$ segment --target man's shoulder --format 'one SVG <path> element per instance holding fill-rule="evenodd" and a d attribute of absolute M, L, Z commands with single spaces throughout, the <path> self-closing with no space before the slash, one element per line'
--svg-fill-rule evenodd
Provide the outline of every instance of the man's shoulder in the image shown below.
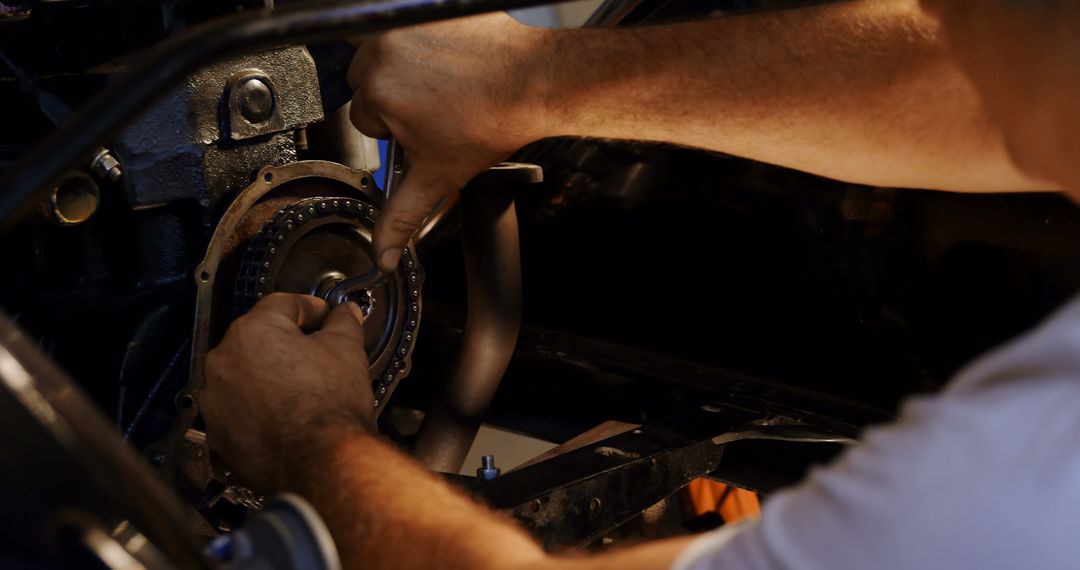
<path fill-rule="evenodd" d="M 971 392 L 1014 387 L 1018 390 L 1023 390 L 1036 384 L 1060 384 L 1063 389 L 1075 388 L 1080 390 L 1080 296 L 1076 296 L 1050 315 L 1033 329 L 976 359 L 961 370 L 945 389 L 945 397 L 962 396 Z M 1075 384 L 1067 381 L 1076 378 Z"/>
<path fill-rule="evenodd" d="M 1063 529 L 1073 528 L 1073 505 L 1080 504 L 1080 453 L 1075 452 L 1080 434 L 1080 299 L 1074 299 L 1030 332 L 998 348 L 965 368 L 941 394 L 914 398 L 906 403 L 897 422 L 870 429 L 861 442 L 827 467 L 814 470 L 803 483 L 766 501 L 761 521 L 733 535 L 701 540 L 692 560 L 684 558 L 685 568 L 696 570 L 791 567 L 814 570 L 941 568 L 1071 568 L 1080 556 L 1080 542 L 1062 537 Z"/>

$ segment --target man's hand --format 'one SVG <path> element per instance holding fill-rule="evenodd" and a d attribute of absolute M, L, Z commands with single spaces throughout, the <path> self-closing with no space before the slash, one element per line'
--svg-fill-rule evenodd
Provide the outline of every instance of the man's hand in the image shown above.
<path fill-rule="evenodd" d="M 260 491 L 279 490 L 288 484 L 289 466 L 310 453 L 323 441 L 330 445 L 335 433 L 347 431 L 350 427 L 371 425 L 373 402 L 364 347 L 363 316 L 359 308 L 348 302 L 331 309 L 325 301 L 311 296 L 276 293 L 265 298 L 249 312 L 231 324 L 222 342 L 207 355 L 205 366 L 206 381 L 197 396 L 211 446 L 244 481 Z"/>
<path fill-rule="evenodd" d="M 346 569 L 419 568 L 526 570 L 616 568 L 630 570 L 667 568 L 688 541 L 680 539 L 629 550 L 601 559 L 564 560 L 551 558 L 507 517 L 498 515 L 477 504 L 361 427 L 370 425 L 373 409 L 363 345 L 362 312 L 349 302 L 332 309 L 323 300 L 303 295 L 273 294 L 231 325 L 222 343 L 206 356 L 206 380 L 198 398 L 212 447 L 245 482 L 262 493 L 283 490 L 298 493 L 312 503 L 331 530 Z"/>
<path fill-rule="evenodd" d="M 550 121 L 544 118 L 547 104 L 538 80 L 553 63 L 540 56 L 551 32 L 527 27 L 500 13 L 399 30 L 355 41 L 359 48 L 347 77 L 355 93 L 351 108 L 352 120 L 362 133 L 377 138 L 395 137 L 409 155 L 409 173 L 386 205 L 373 237 L 381 269 L 388 271 L 396 267 L 406 242 L 440 200 L 463 187 L 473 176 L 502 160 L 522 146 L 548 135 Z"/>
<path fill-rule="evenodd" d="M 1073 1 L 1043 0 L 921 0 L 925 9 L 939 17 L 951 48 L 977 87 L 990 114 L 1003 131 L 1013 160 L 1029 174 L 1067 185 L 1076 197 L 1080 191 L 1080 170 L 1074 157 L 1080 141 L 1080 68 L 1075 61 L 1080 45 L 1080 3 Z"/>

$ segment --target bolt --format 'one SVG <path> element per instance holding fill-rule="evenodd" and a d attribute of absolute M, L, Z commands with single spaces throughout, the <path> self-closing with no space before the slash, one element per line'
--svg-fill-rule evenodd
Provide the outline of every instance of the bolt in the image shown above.
<path fill-rule="evenodd" d="M 348 293 L 346 300 L 355 304 L 360 308 L 365 318 L 370 316 L 375 307 L 376 301 L 370 290 L 366 289 L 360 289 Z"/>
<path fill-rule="evenodd" d="M 91 170 L 100 178 L 115 182 L 122 176 L 122 171 L 118 160 L 106 149 L 100 149 L 94 156 L 91 162 Z"/>
<path fill-rule="evenodd" d="M 493 480 L 501 474 L 501 469 L 495 467 L 495 459 L 493 455 L 484 455 L 481 460 L 482 464 L 480 468 L 477 469 L 477 479 L 484 481 Z"/>
<path fill-rule="evenodd" d="M 275 103 L 273 93 L 268 85 L 263 79 L 256 77 L 245 79 L 237 88 L 237 96 L 239 111 L 244 119 L 255 125 L 264 123 L 271 118 Z"/>

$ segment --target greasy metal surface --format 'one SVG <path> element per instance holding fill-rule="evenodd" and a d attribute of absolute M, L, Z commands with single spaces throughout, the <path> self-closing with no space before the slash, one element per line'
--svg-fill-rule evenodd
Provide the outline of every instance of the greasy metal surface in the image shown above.
<path fill-rule="evenodd" d="M 297 43 L 360 35 L 449 18 L 547 3 L 542 0 L 478 0 L 451 2 L 436 0 L 399 0 L 377 3 L 358 3 L 348 0 L 324 3 L 300 2 L 273 9 L 243 11 L 232 16 L 219 18 L 195 27 L 155 46 L 147 55 L 138 69 L 119 78 L 100 93 L 69 121 L 54 131 L 11 170 L 0 183 L 5 190 L 0 196 L 0 227 L 8 227 L 19 220 L 42 199 L 62 173 L 73 167 L 101 141 L 117 131 L 122 124 L 167 89 L 172 82 L 196 69 L 200 64 L 290 41 Z"/>
<path fill-rule="evenodd" d="M 157 104 L 126 127 L 116 141 L 115 148 L 124 165 L 124 185 L 130 204 L 135 207 L 148 207 L 185 199 L 194 199 L 211 206 L 247 185 L 252 174 L 264 165 L 280 165 L 297 159 L 292 130 L 323 119 L 323 115 L 316 70 L 310 55 L 304 47 L 287 47 L 236 57 L 198 70 L 158 100 Z M 240 117 L 239 102 L 234 95 L 236 82 L 254 75 L 262 77 L 272 86 L 276 101 L 271 121 L 253 126 Z M 230 130 L 222 132 L 223 121 Z"/>
<path fill-rule="evenodd" d="M 706 476 L 722 465 L 728 444 L 748 440 L 771 440 L 796 441 L 810 445 L 851 443 L 847 437 L 789 419 L 765 416 L 760 411 L 726 406 L 704 406 L 614 436 L 473 486 L 474 492 L 493 507 L 507 510 L 550 551 L 583 546 L 599 538 L 681 488 L 695 478 Z M 736 484 L 752 487 L 752 481 L 732 481 Z"/>
<path fill-rule="evenodd" d="M 463 218 L 462 237 L 467 286 L 467 315 L 460 353 L 442 396 L 426 414 L 414 450 L 414 456 L 431 469 L 447 472 L 458 472 L 462 466 L 484 416 L 514 352 L 521 323 L 521 266 L 517 220 L 511 189 L 542 181 L 542 169 L 536 165 L 506 164 L 479 175 L 461 193 L 460 206 Z"/>
<path fill-rule="evenodd" d="M 212 237 L 205 257 L 194 272 L 197 292 L 189 384 L 176 395 L 176 420 L 167 439 L 159 446 L 164 471 L 168 476 L 189 474 L 193 471 L 182 461 L 191 453 L 181 454 L 181 447 L 198 413 L 197 394 L 203 380 L 203 366 L 206 352 L 217 343 L 234 314 L 234 288 L 242 255 L 251 240 L 278 211 L 309 198 L 331 196 L 364 204 L 366 208 L 379 208 L 381 198 L 368 171 L 350 169 L 339 164 L 321 161 L 302 161 L 279 167 L 267 167 L 261 170 L 253 183 L 239 194 L 222 216 Z M 418 333 L 420 308 L 419 289 L 424 274 L 412 254 L 413 246 L 410 242 L 408 246 L 409 257 L 403 260 L 394 278 L 402 291 L 408 291 L 401 314 L 409 317 L 400 325 L 400 334 L 389 339 L 388 350 L 372 361 L 372 378 L 384 401 L 410 369 L 411 351 Z M 196 492 L 204 492 L 208 481 L 188 481 Z M 198 468 L 194 474 L 215 475 L 213 469 Z M 417 290 L 417 299 L 411 299 L 412 290 Z M 410 284 L 410 275 L 416 275 L 416 282 Z"/>
<path fill-rule="evenodd" d="M 185 87 L 192 101 L 195 140 L 203 144 L 211 144 L 229 138 L 229 133 L 222 132 L 218 109 L 223 97 L 230 97 L 230 88 L 243 77 L 260 76 L 268 79 L 275 94 L 281 120 L 280 130 L 291 130 L 322 120 L 323 114 L 316 67 L 310 54 L 304 47 L 293 46 L 253 53 L 212 64 L 195 71 L 185 82 Z M 267 130 L 261 134 L 277 131 Z"/>
<path fill-rule="evenodd" d="M 29 540 L 50 540 L 64 525 L 63 520 L 85 515 L 114 527 L 127 520 L 174 563 L 183 568 L 203 568 L 210 567 L 189 532 L 190 524 L 175 496 L 164 487 L 130 448 L 124 446 L 112 426 L 87 396 L 4 315 L 0 314 L 0 424 L 5 434 L 0 455 L 0 489 L 9 515 L 1 526 L 9 536 L 15 533 Z"/>
<path fill-rule="evenodd" d="M 295 107 L 295 103 L 291 97 L 281 97 L 273 79 L 262 69 L 247 69 L 235 73 L 228 83 L 226 93 L 229 127 L 229 139 L 236 141 L 243 140 L 284 130 L 286 125 L 283 107 Z M 321 100 L 318 100 L 317 85 L 314 90 L 316 97 L 313 109 L 321 109 Z M 309 93 L 313 90 L 308 85 L 308 89 L 300 90 L 297 94 Z M 311 62 L 309 73 L 314 71 L 314 64 L 309 56 L 306 61 Z M 279 74 L 284 78 L 290 76 L 286 71 Z M 312 122 L 319 119 L 314 118 L 306 122 Z"/>

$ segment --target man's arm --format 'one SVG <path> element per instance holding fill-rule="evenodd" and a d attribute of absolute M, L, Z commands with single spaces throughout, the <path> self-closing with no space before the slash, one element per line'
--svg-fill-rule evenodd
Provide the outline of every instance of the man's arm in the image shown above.
<path fill-rule="evenodd" d="M 362 314 L 350 303 L 331 310 L 323 300 L 308 296 L 277 294 L 267 297 L 231 326 L 222 342 L 206 359 L 207 381 L 197 398 L 212 447 L 245 481 L 261 492 L 293 491 L 311 502 L 329 526 L 346 568 L 372 570 L 383 568 L 427 568 L 485 570 L 607 569 L 642 570 L 668 568 L 689 539 L 661 541 L 599 557 L 553 558 L 508 518 L 479 505 L 369 432 L 373 407 L 363 341 Z"/>
<path fill-rule="evenodd" d="M 720 151 L 848 181 L 881 186 L 988 192 L 1053 189 L 1053 185 L 1026 176 L 1011 163 L 999 130 L 992 125 L 975 90 L 944 48 L 935 21 L 922 13 L 915 0 L 864 0 L 823 6 L 634 29 L 543 30 L 521 26 L 505 15 L 490 15 L 396 31 L 362 41 L 349 78 L 356 91 L 352 109 L 354 122 L 365 133 L 382 138 L 394 134 L 412 157 L 412 170 L 386 208 L 375 237 L 378 251 L 398 250 L 438 200 L 525 144 L 548 136 L 571 135 L 660 141 Z M 399 250 L 382 261 L 385 270 L 395 265 Z"/>
<path fill-rule="evenodd" d="M 431 568 L 473 570 L 543 570 L 559 568 L 570 570 L 666 570 L 690 539 L 665 540 L 599 557 L 550 557 L 508 517 L 497 514 L 465 497 L 462 493 L 360 427 L 342 425 L 316 436 L 313 445 L 322 449 L 306 456 L 304 462 L 295 464 L 282 488 L 308 498 L 330 527 L 347 568 Z"/>

